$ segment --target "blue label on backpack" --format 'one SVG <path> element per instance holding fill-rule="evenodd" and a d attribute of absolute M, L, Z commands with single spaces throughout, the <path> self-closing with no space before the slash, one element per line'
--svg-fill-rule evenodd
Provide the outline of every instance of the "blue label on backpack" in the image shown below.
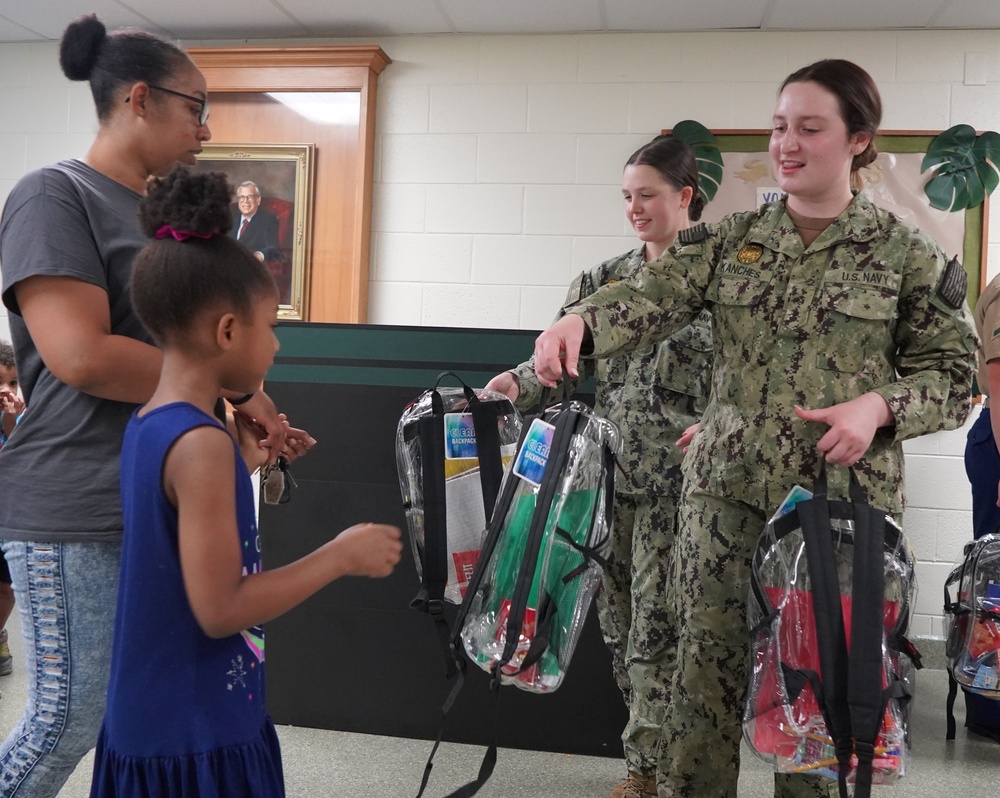
<path fill-rule="evenodd" d="M 449 413 L 444 415 L 445 459 L 478 458 L 474 425 L 471 413 Z"/>
<path fill-rule="evenodd" d="M 534 419 L 514 463 L 513 470 L 514 474 L 536 486 L 540 486 L 550 452 L 555 426 L 539 419 Z"/>

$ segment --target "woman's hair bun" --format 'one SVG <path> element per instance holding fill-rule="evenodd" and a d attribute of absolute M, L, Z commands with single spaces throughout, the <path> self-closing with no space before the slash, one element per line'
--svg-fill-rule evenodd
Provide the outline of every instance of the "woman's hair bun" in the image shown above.
<path fill-rule="evenodd" d="M 208 236 L 227 232 L 231 226 L 230 207 L 232 192 L 227 176 L 221 172 L 197 172 L 181 165 L 176 165 L 163 177 L 154 179 L 149 185 L 147 195 L 140 203 L 139 210 L 140 222 L 146 235 L 152 238 L 161 227 L 166 226 L 200 236 Z"/>
<path fill-rule="evenodd" d="M 93 13 L 74 20 L 64 31 L 60 45 L 60 64 L 64 73 L 69 79 L 79 81 L 89 80 L 98 59 L 101 46 L 107 37 L 106 27 Z"/>
<path fill-rule="evenodd" d="M 874 138 L 873 138 L 865 149 L 852 160 L 852 171 L 856 171 L 869 165 L 876 160 L 879 153 Z"/>
<path fill-rule="evenodd" d="M 688 218 L 692 221 L 699 221 L 703 213 L 705 206 L 705 199 L 699 187 L 693 187 L 692 198 L 688 207 Z"/>

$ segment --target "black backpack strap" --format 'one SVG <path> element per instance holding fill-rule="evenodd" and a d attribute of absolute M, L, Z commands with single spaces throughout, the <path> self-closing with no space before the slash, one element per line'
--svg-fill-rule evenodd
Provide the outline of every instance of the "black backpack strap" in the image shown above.
<path fill-rule="evenodd" d="M 954 569 L 946 580 L 943 587 L 944 595 L 944 611 L 945 615 L 951 614 L 955 616 L 952 622 L 952 633 L 961 611 L 961 604 L 957 601 L 953 602 L 951 596 L 949 588 L 951 584 L 957 583 L 956 598 L 961 588 L 961 583 L 968 552 L 966 552 L 961 565 Z M 946 703 L 946 741 L 956 739 L 956 721 L 954 715 L 954 706 L 957 695 L 958 686 L 952 672 L 951 651 L 946 650 L 947 661 L 946 666 L 949 681 L 949 685 Z"/>
<path fill-rule="evenodd" d="M 444 428 L 444 402 L 437 388 L 445 377 L 452 377 L 460 383 L 471 415 L 476 435 L 485 516 L 488 522 L 496 503 L 503 475 L 498 424 L 499 415 L 513 411 L 509 400 L 484 402 L 455 372 L 446 371 L 439 374 L 431 391 L 431 414 L 417 420 L 416 433 L 420 440 L 422 477 L 424 489 L 424 542 L 421 589 L 410 603 L 411 607 L 427 613 L 433 621 L 444 653 L 448 678 L 453 678 L 455 671 L 454 660 L 450 653 L 451 637 L 449 626 L 444 614 L 444 596 L 448 575 L 448 550 Z"/>
<path fill-rule="evenodd" d="M 470 579 L 465 596 L 459 607 L 448 637 L 448 648 L 451 658 L 457 665 L 458 677 L 443 706 L 440 729 L 425 766 L 417 798 L 423 795 L 433 767 L 433 761 L 442 740 L 448 715 L 464 684 L 466 663 L 464 658 L 461 632 L 470 611 L 472 602 L 479 590 L 489 562 L 502 534 L 507 513 L 512 504 L 517 487 L 517 479 L 511 478 L 504 483 L 493 513 L 488 519 L 477 565 Z M 500 681 L 498 670 L 491 681 L 491 688 L 494 692 L 494 740 L 485 753 L 477 779 L 459 789 L 466 790 L 462 795 L 471 796 L 486 782 L 492 773 L 497 757 L 496 732 L 496 714 L 498 705 Z M 520 434 L 516 449 L 520 449 L 526 437 L 532 420 L 542 414 L 549 395 L 547 388 L 543 393 L 542 400 L 534 413 L 525 418 Z"/>
<path fill-rule="evenodd" d="M 445 724 L 449 713 L 464 685 L 465 677 L 465 665 L 464 660 L 458 660 L 457 677 L 441 709 L 441 721 L 438 733 L 425 766 L 416 798 L 421 798 L 425 790 L 433 768 L 433 760 L 442 741 L 445 729 Z"/>
<path fill-rule="evenodd" d="M 514 655 L 521 633 L 524 617 L 548 518 L 569 453 L 570 442 L 580 417 L 579 413 L 568 408 L 568 403 L 564 401 L 564 408 L 557 417 L 548 460 L 537 495 L 535 506 L 518 572 L 518 576 L 511 598 L 510 611 L 507 620 L 505 646 L 496 668 L 507 664 Z"/>
<path fill-rule="evenodd" d="M 557 607 L 556 603 L 548 592 L 540 600 L 536 618 L 535 629 L 531 642 L 517 673 L 524 672 L 539 661 L 551 643 L 553 623 L 556 615 Z"/>
<path fill-rule="evenodd" d="M 946 740 L 950 741 L 956 739 L 956 721 L 954 715 L 954 706 L 958 691 L 958 685 L 953 675 L 950 666 L 947 669 L 949 684 L 946 702 Z"/>
<path fill-rule="evenodd" d="M 885 513 L 866 504 L 854 503 L 854 548 L 852 590 L 852 621 L 850 653 L 848 665 L 849 679 L 848 697 L 857 763 L 854 798 L 869 798 L 871 792 L 876 741 L 881 727 L 887 698 L 882 686 L 883 664 L 882 660 L 883 612 L 885 585 L 884 561 L 885 539 Z"/>
<path fill-rule="evenodd" d="M 472 798 L 491 776 L 497 760 L 497 722 L 502 669 L 514 655 L 520 634 L 545 525 L 558 484 L 557 475 L 562 472 L 568 455 L 569 441 L 581 416 L 569 406 L 570 384 L 564 369 L 562 411 L 556 421 L 549 459 L 538 495 L 513 595 L 507 624 L 505 649 L 500 659 L 492 668 L 491 690 L 494 694 L 493 739 L 485 753 L 476 779 L 448 794 L 445 798 Z M 467 618 L 473 598 L 479 590 L 487 567 L 501 535 L 506 517 L 517 489 L 517 478 L 510 477 L 504 484 L 485 534 L 478 564 L 471 578 L 451 632 L 451 647 L 454 658 L 461 658 L 461 631 Z M 536 663 L 548 647 L 557 604 L 547 595 L 540 600 L 536 618 L 536 632 L 518 672 Z M 443 735 L 444 722 L 461 687 L 461 678 L 451 692 L 443 708 L 442 727 L 426 765 L 417 798 L 421 798 L 433 766 L 433 759 Z M 517 448 L 521 448 L 533 419 L 542 417 L 550 392 L 545 388 L 535 413 L 525 418 Z M 464 659 L 460 671 L 464 673 Z"/>
<path fill-rule="evenodd" d="M 570 385 L 564 371 L 564 389 L 562 411 L 556 421 L 548 462 L 539 491 L 513 593 L 507 621 L 505 647 L 500 659 L 493 664 L 491 686 L 494 697 L 493 740 L 485 752 L 477 778 L 449 794 L 446 798 L 472 798 L 491 776 L 497 759 L 497 722 L 500 686 L 502 682 L 502 669 L 513 656 L 520 638 L 526 609 L 546 522 L 558 484 L 557 475 L 562 472 L 568 455 L 569 442 L 580 414 L 569 410 Z M 492 519 L 480 557 L 480 564 L 470 583 L 453 632 L 456 646 L 461 645 L 460 637 L 462 625 L 468 613 L 468 599 L 479 589 L 485 564 L 489 561 L 487 541 L 490 555 L 498 542 L 506 515 L 517 487 L 517 478 L 510 477 L 507 482 Z M 537 609 L 535 635 L 517 672 L 524 670 L 537 662 L 548 648 L 556 607 L 555 602 L 543 596 Z M 545 390 L 536 413 L 525 422 L 518 448 L 522 445 L 533 417 L 542 417 L 549 392 Z"/>
<path fill-rule="evenodd" d="M 499 541 L 507 514 L 513 502 L 517 487 L 517 479 L 512 477 L 502 484 L 502 492 L 498 498 L 492 515 L 487 520 L 487 526 L 482 543 L 478 563 L 469 581 L 465 598 L 460 606 L 450 634 L 450 644 L 456 657 L 461 658 L 461 632 L 471 606 L 471 601 L 479 589 L 485 574 L 486 568 Z M 548 388 L 543 393 L 542 400 L 536 412 L 525 417 L 515 451 L 519 451 L 525 440 L 532 421 L 544 412 L 544 405 L 548 397 Z"/>
<path fill-rule="evenodd" d="M 799 517 L 806 550 L 807 567 L 811 583 L 820 667 L 822 678 L 822 693 L 816 696 L 834 744 L 838 764 L 840 798 L 847 798 L 847 778 L 853 748 L 850 711 L 848 704 L 848 656 L 839 585 L 831 533 L 829 502 L 824 494 L 798 503 L 795 510 Z"/>
<path fill-rule="evenodd" d="M 480 400 L 474 393 L 469 401 L 469 409 L 472 417 L 477 443 L 477 454 L 479 462 L 481 488 L 483 497 L 485 517 L 488 525 L 498 497 L 503 476 L 503 468 L 498 423 L 499 416 L 513 409 L 508 400 L 500 402 Z"/>
<path fill-rule="evenodd" d="M 499 692 L 501 684 L 499 668 L 495 668 L 490 687 L 492 695 L 493 711 L 492 725 L 493 729 L 493 738 L 485 753 L 476 778 L 448 794 L 445 798 L 470 798 L 475 795 L 491 776 L 497 760 L 498 746 L 497 739 Z"/>
<path fill-rule="evenodd" d="M 442 398 L 435 388 L 431 395 L 432 413 L 418 420 L 418 433 L 420 441 L 422 479 L 424 494 L 424 538 L 421 587 L 417 595 L 410 603 L 411 607 L 427 613 L 434 623 L 444 651 L 448 678 L 454 674 L 453 659 L 448 655 L 449 628 L 443 612 L 444 594 L 448 574 L 447 557 L 447 516 L 444 465 L 444 411 Z"/>

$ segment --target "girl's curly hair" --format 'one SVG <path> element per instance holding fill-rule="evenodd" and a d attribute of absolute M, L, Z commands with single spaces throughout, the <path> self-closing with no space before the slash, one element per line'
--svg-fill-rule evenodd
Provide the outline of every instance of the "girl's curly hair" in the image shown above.
<path fill-rule="evenodd" d="M 255 301 L 276 291 L 274 279 L 264 264 L 226 233 L 231 227 L 230 204 L 232 191 L 225 174 L 216 172 L 200 173 L 176 164 L 165 177 L 153 179 L 139 205 L 139 219 L 144 233 L 152 239 L 135 258 L 130 290 L 134 310 L 156 342 L 161 344 L 189 326 L 198 314 L 213 306 L 228 307 L 249 318 Z M 162 238 L 154 238 L 162 227 L 194 235 L 180 242 L 172 235 Z"/>

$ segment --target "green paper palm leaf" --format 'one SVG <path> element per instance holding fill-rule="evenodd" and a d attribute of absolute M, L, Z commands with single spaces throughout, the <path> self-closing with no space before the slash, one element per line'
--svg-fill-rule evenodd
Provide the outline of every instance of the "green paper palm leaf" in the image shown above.
<path fill-rule="evenodd" d="M 935 173 L 923 188 L 933 208 L 955 212 L 978 206 L 1000 183 L 1000 174 L 997 166 L 1000 162 L 1000 134 L 989 131 L 977 137 L 975 131 L 971 126 L 962 124 L 954 126 L 936 137 L 932 142 L 921 164 L 921 173 L 936 167 Z"/>
<path fill-rule="evenodd" d="M 723 159 L 714 135 L 704 125 L 692 120 L 683 120 L 673 127 L 671 135 L 690 145 L 694 151 L 699 172 L 699 186 L 706 203 L 713 199 L 723 179 Z"/>

